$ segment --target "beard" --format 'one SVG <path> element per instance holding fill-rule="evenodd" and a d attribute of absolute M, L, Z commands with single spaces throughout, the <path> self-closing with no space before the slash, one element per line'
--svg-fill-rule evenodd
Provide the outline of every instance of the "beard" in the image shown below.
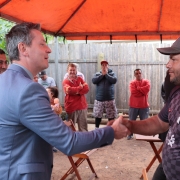
<path fill-rule="evenodd" d="M 178 77 L 170 78 L 170 82 L 174 83 L 176 85 L 180 85 L 180 76 L 176 76 Z"/>
<path fill-rule="evenodd" d="M 0 74 L 6 71 L 6 69 L 1 69 L 0 72 Z"/>

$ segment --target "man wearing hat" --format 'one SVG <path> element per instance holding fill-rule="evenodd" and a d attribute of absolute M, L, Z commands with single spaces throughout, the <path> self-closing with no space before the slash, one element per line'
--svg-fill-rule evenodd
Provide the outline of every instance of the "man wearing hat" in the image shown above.
<path fill-rule="evenodd" d="M 40 79 L 39 77 L 38 82 L 38 83 L 42 85 L 45 89 L 48 87 L 52 87 L 56 86 L 56 84 L 53 78 L 52 77 L 48 77 L 46 74 L 46 71 L 41 71 L 39 74 Z"/>
<path fill-rule="evenodd" d="M 129 121 L 122 118 L 122 124 L 126 125 L 131 132 L 144 135 L 155 135 L 166 131 L 169 129 L 166 139 L 164 143 L 162 155 L 162 161 L 163 169 L 165 173 L 167 180 L 180 180 L 180 38 L 178 38 L 171 47 L 157 48 L 160 53 L 165 55 L 169 55 L 169 61 L 166 65 L 168 72 L 170 76 L 170 81 L 177 85 L 172 90 L 168 99 L 166 103 L 158 115 L 153 116 L 145 120 L 141 121 Z"/>
<path fill-rule="evenodd" d="M 104 111 L 106 112 L 106 116 L 108 119 L 109 120 L 115 119 L 117 114 L 117 110 L 116 107 L 114 93 L 115 95 L 114 85 L 116 84 L 117 80 L 117 78 L 112 70 L 108 68 L 109 63 L 105 60 L 101 61 L 101 71 L 96 73 L 92 79 L 92 83 L 96 85 L 96 98 L 94 102 L 94 106 L 93 111 L 95 119 L 95 127 L 98 128 L 99 128 Z"/>

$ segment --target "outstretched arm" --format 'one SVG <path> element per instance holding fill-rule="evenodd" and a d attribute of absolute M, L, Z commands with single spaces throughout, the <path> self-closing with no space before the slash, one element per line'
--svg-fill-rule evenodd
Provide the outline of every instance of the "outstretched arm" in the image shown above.
<path fill-rule="evenodd" d="M 154 115 L 156 116 L 153 116 L 149 118 L 142 121 L 133 121 L 125 120 L 121 115 L 122 120 L 122 124 L 126 126 L 132 133 L 135 133 L 145 135 L 155 135 L 161 133 L 162 133 L 168 130 L 169 126 L 169 123 L 164 122 L 157 116 L 159 115 Z"/>

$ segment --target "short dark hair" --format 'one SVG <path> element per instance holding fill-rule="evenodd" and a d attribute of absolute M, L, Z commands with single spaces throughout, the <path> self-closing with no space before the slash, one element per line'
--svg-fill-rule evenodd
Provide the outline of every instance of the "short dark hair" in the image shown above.
<path fill-rule="evenodd" d="M 134 75 L 136 71 L 140 71 L 142 74 L 142 70 L 138 68 L 134 70 Z"/>
<path fill-rule="evenodd" d="M 0 54 L 6 54 L 4 50 L 0 49 Z"/>
<path fill-rule="evenodd" d="M 36 24 L 28 22 L 24 23 L 22 23 L 18 24 L 11 28 L 11 29 L 6 35 L 6 46 L 8 55 L 11 61 L 14 60 L 19 60 L 19 55 L 18 44 L 21 42 L 29 46 L 30 46 L 34 37 L 32 33 L 31 34 L 31 30 L 35 29 L 40 31 L 40 24 Z"/>
<path fill-rule="evenodd" d="M 57 87 L 53 86 L 54 87 L 50 87 L 46 88 L 49 89 L 51 93 L 53 98 L 58 98 L 59 92 Z"/>

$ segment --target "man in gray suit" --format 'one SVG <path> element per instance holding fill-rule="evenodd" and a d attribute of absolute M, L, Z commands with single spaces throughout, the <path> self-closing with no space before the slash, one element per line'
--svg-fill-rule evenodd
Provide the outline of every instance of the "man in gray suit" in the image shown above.
<path fill-rule="evenodd" d="M 45 89 L 39 84 L 33 81 L 33 78 L 36 74 L 44 69 L 48 68 L 48 54 L 52 52 L 47 45 L 41 32 L 38 24 L 28 23 L 24 23 L 14 26 L 6 36 L 8 54 L 12 63 L 4 73 L 0 77 L 0 85 L 1 89 L 0 94 L 0 172 L 0 180 L 50 180 L 53 165 L 52 146 L 55 147 L 67 155 L 71 155 L 90 149 L 101 147 L 107 145 L 112 144 L 114 138 L 119 139 L 123 137 L 126 137 L 129 132 L 126 127 L 120 124 L 120 119 L 117 119 L 113 125 L 90 132 L 72 132 L 70 128 L 66 126 L 63 122 L 52 110 L 50 104 L 48 95 Z"/>

